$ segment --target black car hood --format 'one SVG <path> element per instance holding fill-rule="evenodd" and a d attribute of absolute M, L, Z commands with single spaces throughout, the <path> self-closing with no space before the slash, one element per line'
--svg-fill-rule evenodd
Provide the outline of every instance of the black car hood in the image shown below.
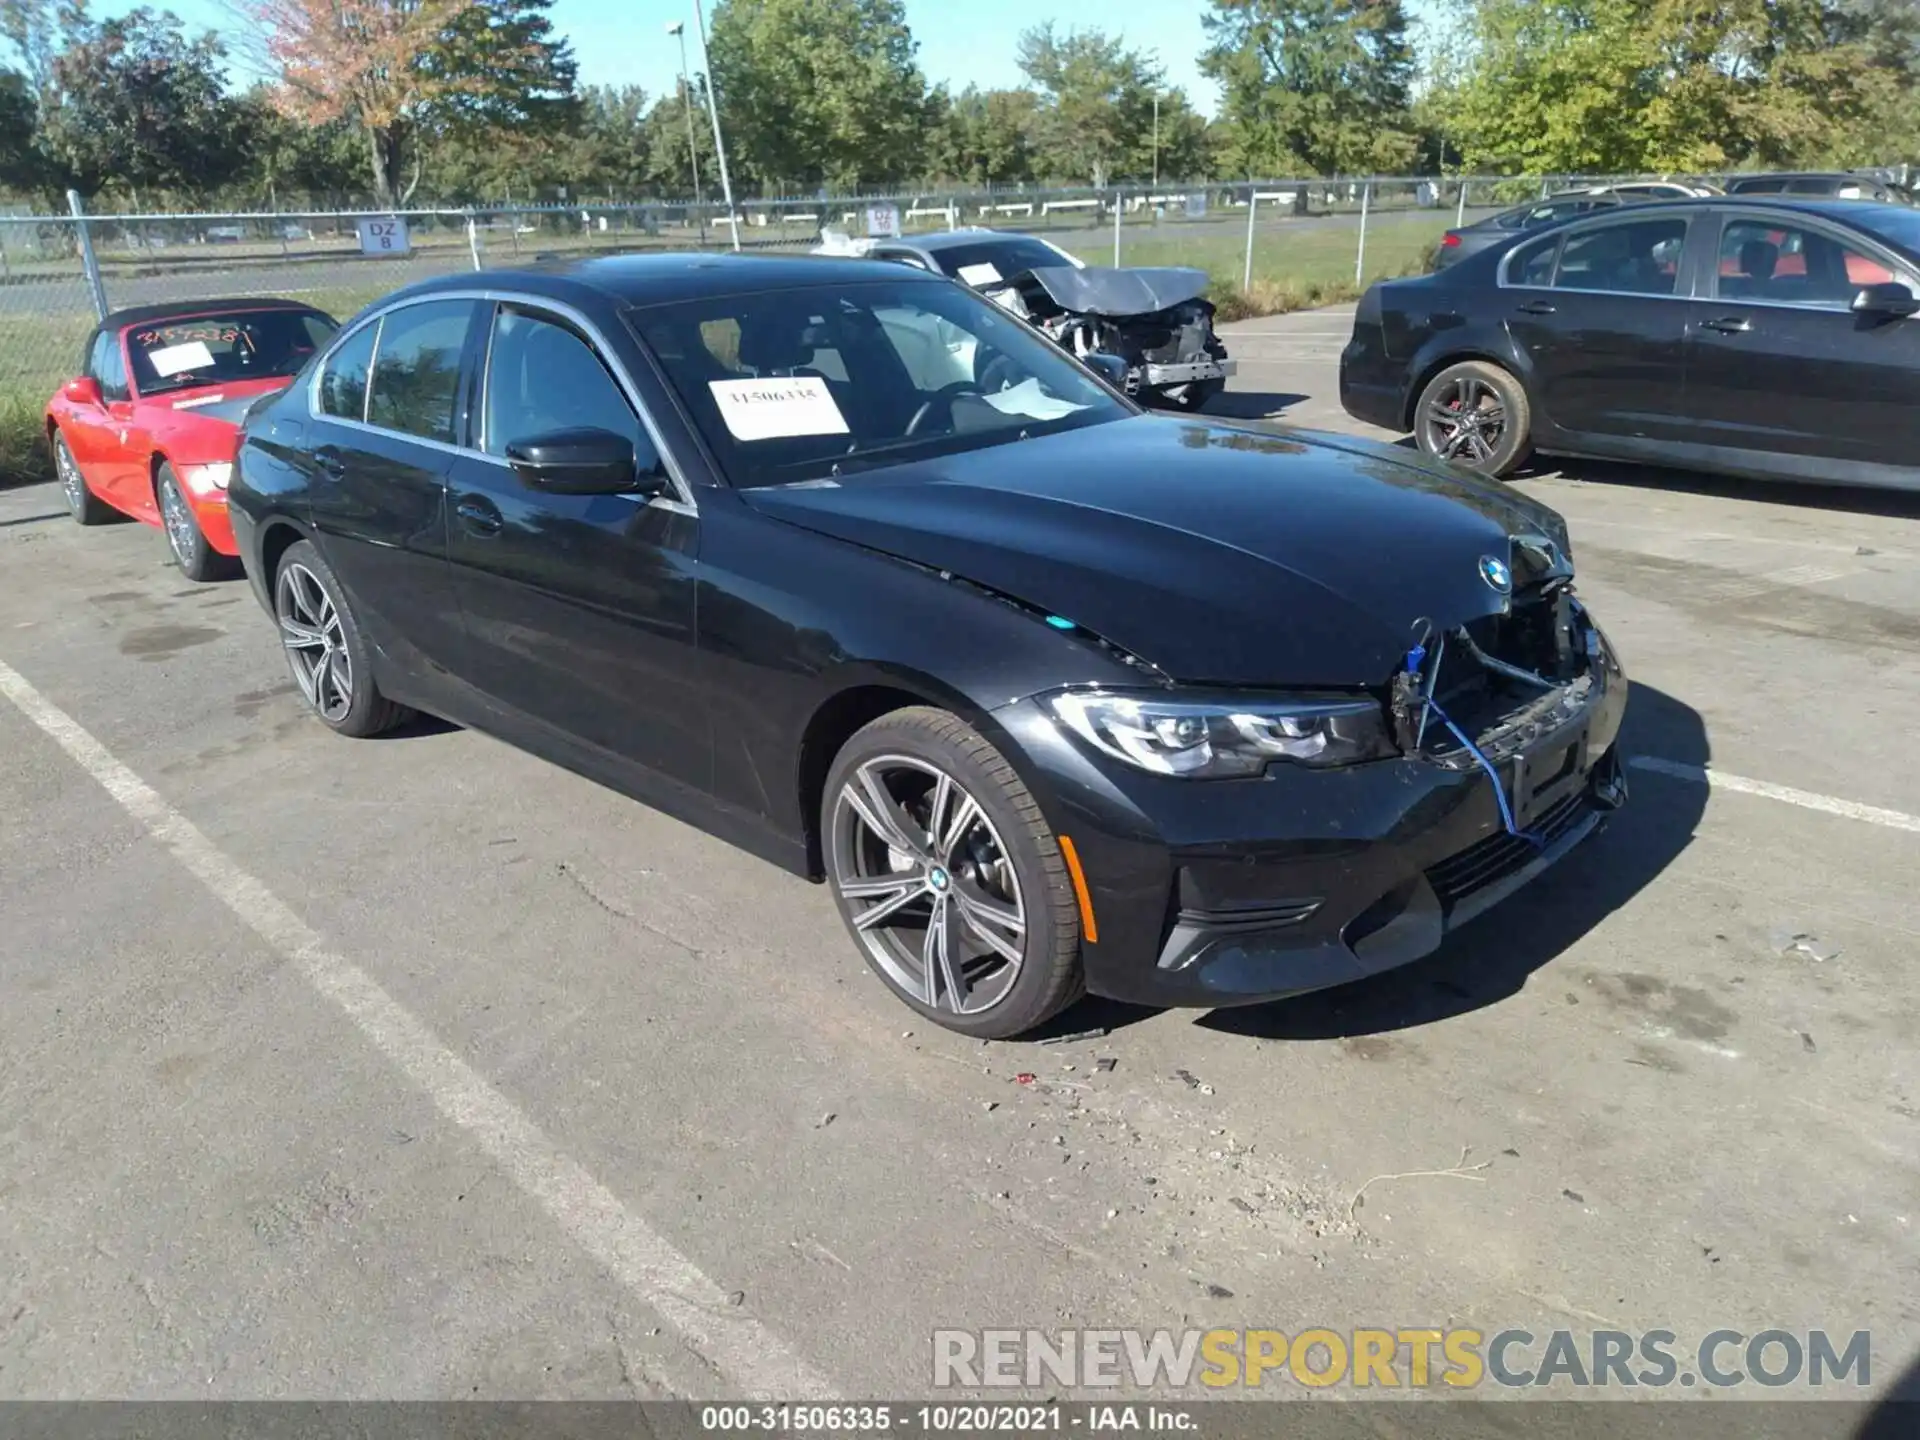
<path fill-rule="evenodd" d="M 1566 548 L 1564 526 L 1552 511 L 1506 489 L 1433 465 L 1394 447 L 1335 437 L 1142 415 L 1107 424 L 905 465 L 848 479 L 744 490 L 743 502 L 770 517 L 962 577 L 1074 622 L 1184 682 L 1253 686 L 1377 686 L 1398 670 L 1424 619 L 1442 630 L 1502 609 L 1506 602 L 1480 575 L 1482 556 L 1512 563 L 1510 536 L 1537 533 Z"/>
<path fill-rule="evenodd" d="M 1019 289 L 1032 282 L 1064 311 L 1111 318 L 1121 318 L 1158 313 L 1202 296 L 1211 280 L 1205 270 L 1175 267 L 1076 267 L 1063 265 L 1029 270 L 1009 281 Z"/>

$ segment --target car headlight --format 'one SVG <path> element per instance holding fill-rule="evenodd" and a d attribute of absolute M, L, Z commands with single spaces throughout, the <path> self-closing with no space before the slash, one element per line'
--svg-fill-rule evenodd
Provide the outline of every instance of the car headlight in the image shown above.
<path fill-rule="evenodd" d="M 190 478 L 198 482 L 200 486 L 224 491 L 229 487 L 233 466 L 228 461 L 194 466 L 190 472 Z"/>
<path fill-rule="evenodd" d="M 1372 700 L 1227 697 L 1184 700 L 1107 693 L 1067 692 L 1052 696 L 1046 702 L 1054 717 L 1099 752 L 1153 773 L 1200 779 L 1258 776 L 1276 761 L 1320 768 L 1349 765 L 1399 754 L 1391 736 L 1383 706 Z"/>

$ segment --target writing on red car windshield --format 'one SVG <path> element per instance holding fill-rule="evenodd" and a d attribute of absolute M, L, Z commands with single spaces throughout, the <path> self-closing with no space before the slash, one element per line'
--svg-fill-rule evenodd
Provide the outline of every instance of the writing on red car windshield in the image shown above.
<path fill-rule="evenodd" d="M 126 334 L 138 393 L 148 395 L 213 384 L 293 375 L 338 328 L 320 312 L 289 310 L 132 327 Z"/>

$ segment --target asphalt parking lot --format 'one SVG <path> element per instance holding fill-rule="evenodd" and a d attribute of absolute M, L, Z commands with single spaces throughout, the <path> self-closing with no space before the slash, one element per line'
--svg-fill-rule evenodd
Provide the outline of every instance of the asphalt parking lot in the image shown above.
<path fill-rule="evenodd" d="M 188 585 L 144 526 L 73 527 L 52 486 L 0 492 L 0 1397 L 404 1398 L 923 1394 L 936 1326 L 1390 1326 L 1871 1331 L 1876 1392 L 1920 1358 L 1920 1004 L 1913 981 L 1920 851 L 1920 498 L 1774 489 L 1584 464 L 1518 482 L 1569 516 L 1583 590 L 1629 666 L 1632 802 L 1603 836 L 1423 963 L 1369 983 L 1254 1011 L 1148 1013 L 1087 1002 L 1054 1027 L 1061 1044 L 966 1042 L 910 1017 L 864 970 L 824 891 L 483 736 L 425 722 L 383 741 L 342 742 L 301 714 L 271 627 L 242 584 Z M 1222 410 L 1350 431 L 1333 391 L 1346 313 L 1328 310 L 1228 327 L 1240 370 Z"/>

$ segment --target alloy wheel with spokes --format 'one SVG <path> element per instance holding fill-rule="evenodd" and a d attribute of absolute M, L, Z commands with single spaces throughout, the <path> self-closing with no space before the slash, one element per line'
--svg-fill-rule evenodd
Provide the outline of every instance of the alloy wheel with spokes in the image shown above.
<path fill-rule="evenodd" d="M 1018 980 L 1025 959 L 1028 919 L 1025 897 L 1007 845 L 981 804 L 954 775 L 927 759 L 904 754 L 883 754 L 860 762 L 842 783 L 832 809 L 830 846 L 833 882 L 845 905 L 849 923 L 873 964 L 905 993 L 930 1010 L 961 1016 L 981 1014 L 1001 1003 Z"/>
<path fill-rule="evenodd" d="M 1430 450 L 1441 458 L 1483 463 L 1495 456 L 1505 435 L 1507 420 L 1505 404 L 1493 387 L 1477 377 L 1463 376 L 1449 383 L 1444 392 L 1426 403 L 1425 420 L 1435 434 Z"/>
<path fill-rule="evenodd" d="M 1474 361 L 1453 365 L 1433 378 L 1418 399 L 1415 421 L 1416 439 L 1424 453 L 1494 476 L 1504 475 L 1520 464 L 1530 445 L 1530 413 L 1525 391 L 1512 375 L 1490 362 Z"/>
<path fill-rule="evenodd" d="M 353 705 L 353 668 L 339 607 L 318 576 L 304 564 L 290 561 L 281 568 L 275 587 L 275 610 L 292 673 L 304 696 L 323 719 L 336 725 L 346 718 Z"/>
<path fill-rule="evenodd" d="M 183 569 L 191 569 L 195 564 L 202 541 L 198 526 L 186 501 L 177 484 L 169 476 L 159 483 L 159 495 L 163 524 L 174 556 Z"/>
<path fill-rule="evenodd" d="M 73 519 L 81 525 L 97 525 L 111 518 L 115 512 L 89 490 L 64 434 L 54 431 L 52 445 L 55 468 L 65 502 Z"/>

